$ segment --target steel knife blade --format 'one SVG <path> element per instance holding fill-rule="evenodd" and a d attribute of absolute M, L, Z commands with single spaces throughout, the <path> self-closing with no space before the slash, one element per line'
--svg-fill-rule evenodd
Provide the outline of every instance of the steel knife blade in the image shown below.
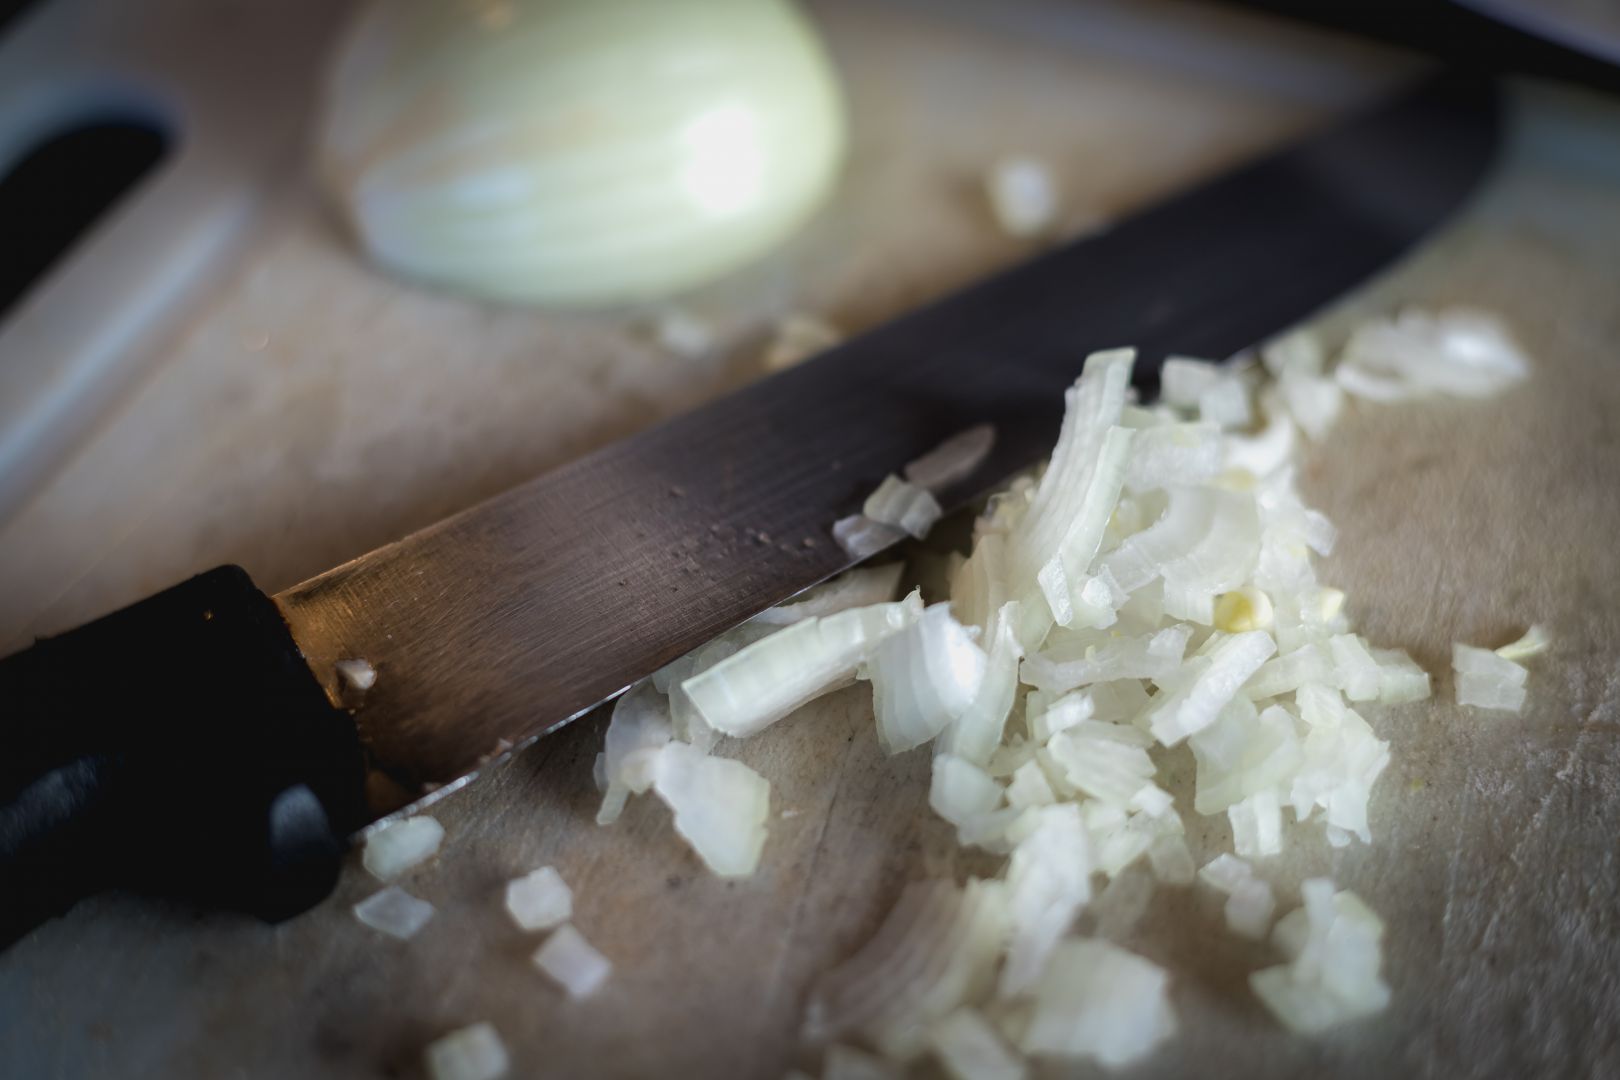
<path fill-rule="evenodd" d="M 1095 348 L 1135 345 L 1139 388 L 1151 394 L 1165 353 L 1224 358 L 1286 329 L 1388 265 L 1463 203 L 1487 168 L 1499 134 L 1496 89 L 1487 82 L 1443 74 L 1394 99 L 1095 235 L 1060 248 L 777 375 L 566 465 L 442 523 L 291 588 L 275 597 L 314 672 L 336 695 L 335 661 L 364 656 L 380 673 L 356 718 L 372 767 L 393 779 L 391 801 L 428 797 L 466 779 L 484 762 L 553 730 L 726 629 L 851 565 L 828 531 L 889 473 L 967 426 L 992 423 L 998 436 L 990 460 L 943 498 L 947 508 L 963 504 L 1050 450 L 1060 420 L 1063 391 Z"/>

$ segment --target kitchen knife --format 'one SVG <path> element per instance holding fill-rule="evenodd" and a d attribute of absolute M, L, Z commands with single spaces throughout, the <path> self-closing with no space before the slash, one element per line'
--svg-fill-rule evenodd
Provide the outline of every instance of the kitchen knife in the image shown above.
<path fill-rule="evenodd" d="M 1138 345 L 1137 387 L 1150 396 L 1166 352 L 1224 358 L 1286 329 L 1392 261 L 1464 202 L 1492 160 L 1499 133 L 1498 91 L 1489 82 L 1442 74 L 1389 102 L 1093 236 L 1060 248 L 771 378 L 567 465 L 437 525 L 268 598 L 237 567 L 220 568 L 0 662 L 0 942 L 9 942 L 80 897 L 115 884 L 284 918 L 329 892 L 349 837 L 392 814 L 419 807 L 469 781 L 484 765 L 559 727 L 720 632 L 851 565 L 828 533 L 887 474 L 968 426 L 991 423 L 998 436 L 988 460 L 941 495 L 946 507 L 960 506 L 1048 452 L 1061 419 L 1062 393 L 1093 349 Z M 369 661 L 378 679 L 362 697 L 344 688 L 334 666 L 346 658 Z"/>

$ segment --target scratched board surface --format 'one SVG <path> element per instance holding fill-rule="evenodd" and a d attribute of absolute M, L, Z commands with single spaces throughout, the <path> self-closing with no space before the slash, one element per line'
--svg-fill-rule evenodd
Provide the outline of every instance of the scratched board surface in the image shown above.
<path fill-rule="evenodd" d="M 71 624 L 199 567 L 237 558 L 273 589 L 748 376 L 760 328 L 782 310 L 803 307 L 859 328 L 1018 255 L 975 214 L 974 172 L 993 153 L 1030 148 L 1053 158 L 1077 217 L 1113 215 L 1336 113 L 1410 67 L 1405 60 L 1239 18 L 1157 6 L 1011 4 L 993 18 L 976 7 L 817 4 L 857 106 L 850 180 L 817 229 L 754 274 L 694 299 L 731 337 L 713 361 L 684 366 L 652 349 L 629 321 L 498 312 L 413 293 L 370 277 L 329 237 L 313 211 L 292 215 L 103 433 L 0 538 L 7 640 Z M 1284 1036 L 1245 990 L 1245 974 L 1273 956 L 1221 932 L 1218 899 L 1203 891 L 1161 890 L 1127 944 L 1173 970 L 1179 1036 L 1131 1075 L 1620 1075 L 1620 1037 L 1620 527 L 1620 106 L 1571 92 L 1516 86 L 1507 160 L 1463 222 L 1326 323 L 1405 302 L 1468 302 L 1501 311 L 1536 360 L 1535 378 L 1497 401 L 1355 408 L 1302 465 L 1302 487 L 1342 531 L 1325 575 L 1350 593 L 1352 617 L 1373 641 L 1405 647 L 1436 675 L 1436 700 L 1377 720 L 1395 755 L 1372 800 L 1373 846 L 1334 851 L 1305 829 L 1271 871 L 1287 904 L 1300 876 L 1327 872 L 1386 916 L 1389 1012 L 1314 1042 Z M 522 1076 L 772 1076 L 815 1061 L 796 1038 L 809 982 L 866 938 L 906 882 L 960 869 L 949 831 L 926 810 L 927 753 L 885 758 L 875 744 L 866 690 L 833 694 L 755 741 L 723 747 L 773 781 L 773 820 L 760 874 L 732 884 L 710 878 L 674 835 L 662 807 L 640 800 L 611 831 L 596 828 L 591 768 L 603 721 L 582 720 L 440 805 L 449 847 L 404 883 L 440 911 L 409 946 L 376 937 L 348 909 L 377 886 L 355 865 L 327 905 L 275 929 L 105 896 L 0 954 L 0 1077 L 417 1077 L 424 1042 L 473 1019 L 496 1023 Z M 578 926 L 615 961 L 615 979 L 589 1003 L 569 1004 L 528 965 L 536 940 L 515 930 L 499 905 L 504 881 L 548 862 L 575 888 Z M 1534 664 L 1524 716 L 1479 714 L 1450 705 L 1449 643 L 1506 641 L 1533 620 L 1549 627 L 1556 646 Z M 1228 844 L 1225 821 L 1187 817 L 1200 858 Z M 230 420 L 209 420 L 196 395 L 237 403 Z M 160 434 L 177 415 L 193 417 L 185 439 Z M 1299 66 L 1303 45 L 1321 48 L 1316 70 Z"/>

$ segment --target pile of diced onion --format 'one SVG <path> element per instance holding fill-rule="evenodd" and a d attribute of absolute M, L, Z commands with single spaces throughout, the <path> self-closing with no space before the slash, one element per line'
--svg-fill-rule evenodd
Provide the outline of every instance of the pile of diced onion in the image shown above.
<path fill-rule="evenodd" d="M 752 738 L 818 696 L 860 680 L 871 683 L 878 744 L 891 755 L 929 746 L 935 760 L 928 804 L 957 830 L 960 844 L 1007 857 L 996 878 L 913 884 L 866 947 L 818 982 L 808 1004 L 805 1037 L 827 1047 L 826 1076 L 933 1055 L 951 1075 L 973 1079 L 1022 1075 L 1026 1056 L 1088 1059 L 1114 1068 L 1140 1059 L 1176 1030 L 1166 971 L 1104 939 L 1075 933 L 1083 911 L 1108 920 L 1116 881 L 1141 860 L 1160 886 L 1211 888 L 1223 896 L 1230 931 L 1274 945 L 1278 962 L 1251 975 L 1252 991 L 1288 1028 L 1308 1034 L 1377 1012 L 1390 998 L 1380 974 L 1382 923 L 1361 899 L 1321 878 L 1303 884 L 1299 905 L 1279 919 L 1264 865 L 1289 843 L 1369 844 L 1368 800 L 1390 754 L 1369 716 L 1430 695 L 1430 675 L 1399 649 L 1377 647 L 1352 631 L 1343 593 L 1319 580 L 1313 559 L 1333 550 L 1334 526 L 1299 499 L 1292 463 L 1302 438 L 1325 439 L 1348 394 L 1378 401 L 1498 392 L 1525 376 L 1528 364 L 1498 323 L 1479 312 L 1408 313 L 1359 327 L 1331 369 L 1317 340 L 1297 333 L 1262 351 L 1263 365 L 1231 367 L 1173 358 L 1162 368 L 1162 400 L 1151 408 L 1132 403 L 1130 349 L 1093 354 L 1066 399 L 1065 423 L 1050 462 L 990 499 L 975 523 L 971 550 L 954 556 L 948 597 L 898 596 L 900 563 L 857 569 L 722 636 L 629 691 L 616 707 L 597 766 L 604 825 L 617 818 L 628 797 L 650 791 L 671 809 L 676 830 L 716 874 L 750 875 L 767 848 L 770 782 L 719 751 L 721 737 Z M 887 480 L 834 533 L 856 557 L 926 533 L 941 513 L 933 492 L 976 466 L 994 434 L 979 428 Z M 1496 653 L 1458 646 L 1459 688 L 1478 705 L 1516 710 L 1523 700 L 1525 641 Z M 1184 837 L 1183 813 L 1225 816 L 1234 848 L 1198 869 Z M 1180 805 L 1159 781 L 1162 750 L 1183 743 L 1197 764 L 1192 806 Z"/>
<path fill-rule="evenodd" d="M 650 792 L 671 810 L 676 831 L 716 875 L 751 875 L 767 849 L 770 781 L 722 754 L 722 738 L 752 738 L 830 690 L 870 682 L 878 743 L 890 755 L 930 747 L 934 763 L 927 802 L 966 846 L 1006 858 L 996 876 L 911 884 L 869 943 L 817 982 L 807 1004 L 804 1037 L 824 1049 L 823 1078 L 880 1077 L 927 1055 L 960 1080 L 1022 1078 L 1028 1058 L 1085 1059 L 1113 1069 L 1145 1058 L 1177 1029 L 1166 970 L 1116 944 L 1158 886 L 1207 888 L 1222 897 L 1229 932 L 1272 945 L 1277 963 L 1251 973 L 1252 993 L 1291 1031 L 1312 1034 L 1383 1010 L 1391 995 L 1381 976 L 1383 924 L 1362 899 L 1324 879 L 1307 880 L 1282 918 L 1266 864 L 1289 844 L 1369 844 L 1368 801 L 1390 755 L 1375 726 L 1384 709 L 1429 697 L 1431 676 L 1399 649 L 1378 647 L 1353 632 L 1342 592 L 1320 581 L 1313 560 L 1332 551 L 1336 530 L 1295 491 L 1293 460 L 1302 438 L 1325 439 L 1348 394 L 1376 401 L 1496 393 L 1526 376 L 1529 366 L 1500 325 L 1482 313 L 1454 311 L 1377 320 L 1357 329 L 1331 369 L 1317 340 L 1297 333 L 1261 351 L 1262 365 L 1234 366 L 1173 358 L 1162 367 L 1162 400 L 1149 408 L 1132 402 L 1132 350 L 1094 353 L 1066 397 L 1066 417 L 1050 462 L 990 498 L 974 524 L 971 550 L 953 555 L 947 596 L 897 595 L 905 568 L 898 562 L 856 569 L 721 636 L 629 690 L 616 704 L 596 766 L 603 825 L 616 821 L 630 797 Z M 972 472 L 990 450 L 994 431 L 976 427 L 886 480 L 833 534 L 857 558 L 927 532 L 942 513 L 935 492 Z M 1526 659 L 1547 647 L 1545 632 L 1538 628 L 1495 652 L 1458 644 L 1453 660 L 1460 703 L 1517 713 L 1525 701 Z M 521 925 L 552 926 L 569 918 L 566 889 L 549 869 L 513 883 L 507 902 Z M 562 930 L 553 937 L 563 985 L 595 988 L 607 964 Z M 1198 867 L 1185 838 L 1184 813 L 1225 817 L 1233 848 Z M 495 1063 L 491 1032 L 475 1026 L 446 1039 L 450 1051 L 482 1054 L 480 1067 L 436 1075 L 482 1077 Z M 1189 806 L 1166 789 L 1165 750 L 1186 744 L 1197 767 Z"/>

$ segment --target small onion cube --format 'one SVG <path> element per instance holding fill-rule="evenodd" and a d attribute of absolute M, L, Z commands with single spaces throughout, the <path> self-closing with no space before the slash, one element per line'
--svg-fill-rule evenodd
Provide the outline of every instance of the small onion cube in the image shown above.
<path fill-rule="evenodd" d="M 612 963 L 586 941 L 579 931 L 570 924 L 564 924 L 552 933 L 545 942 L 533 955 L 533 963 L 561 987 L 574 999 L 581 999 L 591 996 L 605 983 L 612 971 Z"/>
<path fill-rule="evenodd" d="M 1050 231 L 1056 224 L 1059 207 L 1057 183 L 1049 168 L 1042 162 L 1026 156 L 1011 156 L 994 162 L 985 178 L 985 186 L 991 210 L 997 224 L 1008 235 L 1017 238 L 1031 238 Z"/>
<path fill-rule="evenodd" d="M 864 559 L 881 551 L 900 541 L 905 535 L 901 529 L 872 520 L 863 514 L 855 514 L 840 519 L 832 526 L 832 535 L 845 553 L 853 559 Z"/>
<path fill-rule="evenodd" d="M 362 864 L 375 877 L 383 881 L 391 881 L 434 855 L 442 842 L 445 829 L 431 816 L 420 815 L 392 823 L 368 836 L 362 856 Z"/>
<path fill-rule="evenodd" d="M 368 926 L 401 940 L 407 940 L 415 936 L 431 918 L 436 911 L 432 904 L 412 896 L 396 886 L 388 886 L 355 905 L 353 910 L 357 919 Z"/>
<path fill-rule="evenodd" d="M 1235 849 L 1238 855 L 1248 858 L 1280 854 L 1282 847 L 1280 806 L 1275 792 L 1259 792 L 1228 808 L 1228 815 L 1233 835 Z"/>
<path fill-rule="evenodd" d="M 1003 794 L 1001 786 L 983 770 L 962 758 L 946 753 L 935 757 L 928 805 L 942 818 L 954 825 L 962 827 L 994 810 L 1000 802 Z"/>
<path fill-rule="evenodd" d="M 554 867 L 546 866 L 508 883 L 505 894 L 505 906 L 519 927 L 527 931 L 552 929 L 568 921 L 572 914 L 572 892 Z"/>
<path fill-rule="evenodd" d="M 900 529 L 918 540 L 924 538 L 943 513 L 935 497 L 926 489 L 890 474 L 864 502 L 862 512 L 866 518 L 877 523 Z"/>
<path fill-rule="evenodd" d="M 495 1080 L 506 1075 L 510 1066 L 507 1050 L 493 1026 L 485 1021 L 452 1032 L 431 1043 L 425 1051 L 425 1066 L 430 1080 Z"/>
<path fill-rule="evenodd" d="M 1275 908 L 1275 899 L 1270 885 L 1262 880 L 1252 877 L 1237 884 L 1230 894 L 1224 908 L 1224 915 L 1227 926 L 1236 934 L 1257 941 L 1265 939 Z"/>
<path fill-rule="evenodd" d="M 1252 866 L 1244 860 L 1228 853 L 1222 853 L 1213 859 L 1198 871 L 1198 878 L 1229 897 L 1240 886 L 1254 877 Z"/>

